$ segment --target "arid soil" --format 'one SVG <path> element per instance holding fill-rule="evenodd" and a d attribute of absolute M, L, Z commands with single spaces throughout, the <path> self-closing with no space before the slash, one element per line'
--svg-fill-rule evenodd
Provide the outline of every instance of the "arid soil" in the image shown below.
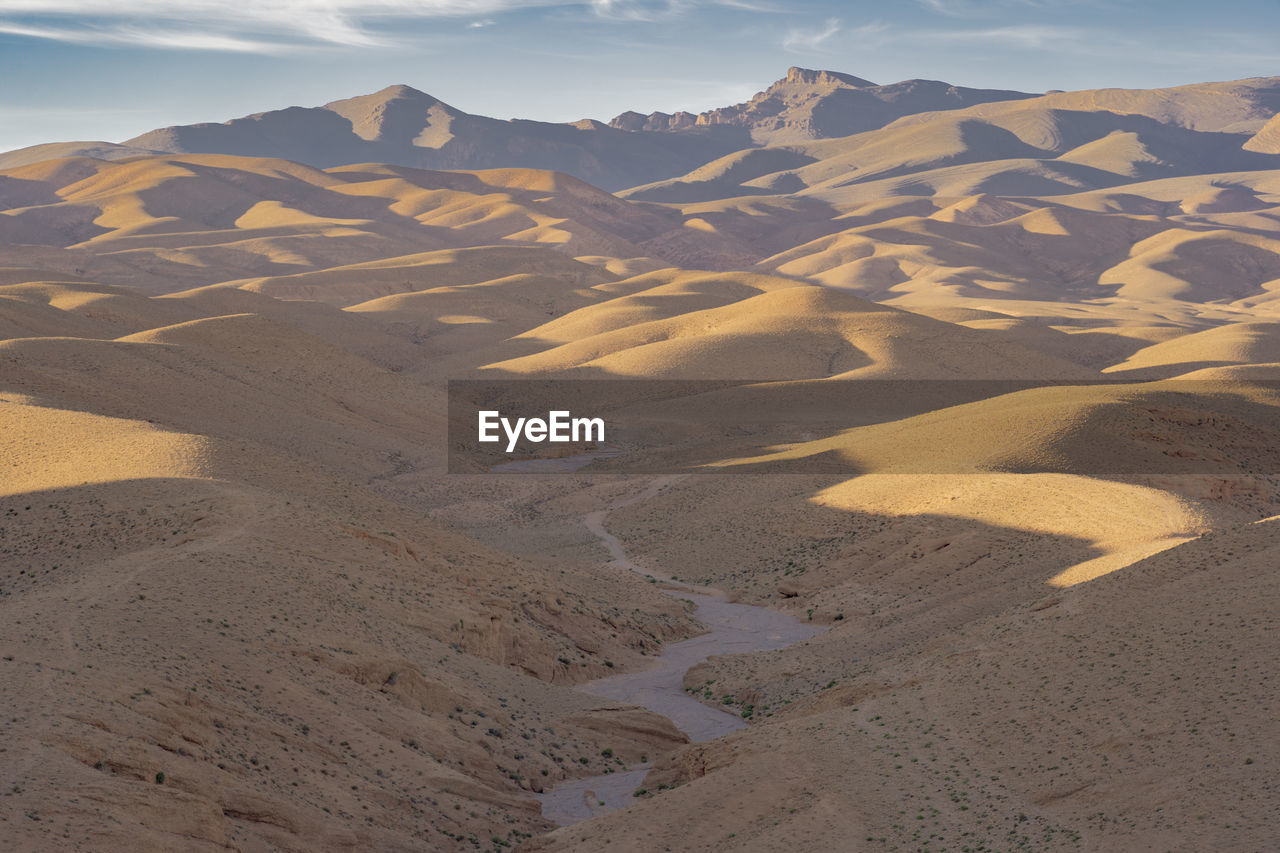
<path fill-rule="evenodd" d="M 1152 90 L 1026 93 L 873 82 L 797 68 L 754 100 L 698 116 L 621 114 L 612 126 L 493 122 L 400 87 L 310 110 L 159 130 L 121 146 L 61 143 L 0 155 L 0 847 L 17 851 L 326 850 L 1268 850 L 1280 834 L 1274 608 L 1280 507 L 1280 169 L 1278 77 Z M 734 380 L 680 400 L 649 400 L 680 445 L 665 476 L 625 474 L 632 446 L 593 466 L 449 472 L 447 379 Z M 792 436 L 785 417 L 857 380 L 876 381 L 856 410 Z M 591 819 L 560 828 L 537 794 L 604 776 Z M 1050 383 L 972 398 L 922 392 L 917 380 Z M 706 714 L 737 729 L 724 735 L 682 717 L 680 706 Z M 706 434 L 710 420 L 759 423 L 759 432 Z M 317 120 L 351 132 L 307 136 Z"/>

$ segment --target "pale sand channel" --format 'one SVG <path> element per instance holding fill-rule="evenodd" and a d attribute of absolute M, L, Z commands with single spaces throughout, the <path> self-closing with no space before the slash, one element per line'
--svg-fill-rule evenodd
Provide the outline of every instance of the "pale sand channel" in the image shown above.
<path fill-rule="evenodd" d="M 639 705 L 666 716 L 694 742 L 706 741 L 745 727 L 747 723 L 737 714 L 706 705 L 684 692 L 683 675 L 692 667 L 714 655 L 737 654 L 778 649 L 812 638 L 823 628 L 800 621 L 787 614 L 767 608 L 728 602 L 715 589 L 682 586 L 664 589 L 668 594 L 696 603 L 695 616 L 709 631 L 694 638 L 665 646 L 650 669 L 607 677 L 580 685 L 577 689 L 594 695 Z M 649 769 L 643 763 L 619 772 L 566 782 L 539 795 L 544 816 L 560 825 L 569 825 L 628 805 Z M 584 523 L 610 551 L 610 565 L 671 582 L 667 577 L 638 567 L 626 554 L 619 540 L 603 527 L 607 509 L 586 514 Z M 677 477 L 665 477 L 627 504 L 650 497 Z"/>

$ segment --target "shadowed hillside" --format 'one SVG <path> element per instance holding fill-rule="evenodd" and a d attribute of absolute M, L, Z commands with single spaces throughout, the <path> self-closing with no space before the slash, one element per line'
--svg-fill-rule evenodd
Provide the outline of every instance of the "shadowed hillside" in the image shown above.
<path fill-rule="evenodd" d="M 915 80 L 883 86 L 839 72 L 795 69 L 750 102 L 699 114 L 623 113 L 610 125 L 501 121 L 467 114 L 406 86 L 329 104 L 154 131 L 124 143 L 54 143 L 0 156 L 0 770 L 0 847 L 24 850 L 1211 850 L 1266 850 L 1278 834 L 1272 628 L 1280 486 L 1280 301 L 1280 79 L 1034 95 Z M 558 447 L 541 474 L 494 472 L 498 450 L 453 473 L 449 379 L 551 380 L 604 388 L 622 420 L 595 462 Z M 676 669 L 666 699 L 713 714 L 730 734 L 694 743 L 647 694 L 608 699 L 596 682 L 666 673 L 678 641 L 697 637 L 712 650 Z M 714 593 L 800 629 L 792 645 L 723 645 L 693 598 Z M 573 784 L 584 823 L 557 828 L 537 796 Z"/>

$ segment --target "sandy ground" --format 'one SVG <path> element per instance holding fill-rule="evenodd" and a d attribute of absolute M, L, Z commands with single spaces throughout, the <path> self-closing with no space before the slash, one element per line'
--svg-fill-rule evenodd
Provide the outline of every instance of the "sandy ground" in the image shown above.
<path fill-rule="evenodd" d="M 1279 400 L 1259 380 L 1279 375 L 1280 235 L 1273 78 L 1151 92 L 1104 90 L 969 103 L 958 89 L 940 113 L 928 86 L 885 89 L 818 73 L 787 75 L 781 113 L 728 109 L 733 134 L 767 140 L 792 116 L 813 132 L 779 146 L 692 156 L 688 172 L 616 196 L 563 174 L 528 168 L 439 171 L 371 164 L 321 169 L 271 157 L 176 153 L 106 160 L 65 150 L 0 171 L 0 845 L 13 850 L 602 850 L 804 849 L 1267 850 L 1279 836 L 1274 682 Z M 754 452 L 844 460 L 844 473 L 774 476 L 740 472 L 655 481 L 588 471 L 446 474 L 446 378 L 684 378 L 775 381 L 779 402 L 832 378 L 1142 380 L 1123 408 L 1092 386 L 906 411 L 877 405 L 854 422 Z M 595 778 L 595 801 L 627 806 L 559 829 L 539 811 L 538 792 Z M 828 110 L 873 89 L 896 100 L 892 121 L 822 139 Z M 390 91 L 341 105 L 370 134 L 416 94 Z M 597 167 L 626 164 L 639 135 L 591 127 L 588 136 L 626 143 Z M 751 400 L 728 392 L 700 402 L 731 418 Z M 605 678 L 663 713 L 592 691 Z M 1190 376 L 1221 383 L 1198 393 L 1169 383 Z M 652 764 L 635 798 L 631 771 Z"/>

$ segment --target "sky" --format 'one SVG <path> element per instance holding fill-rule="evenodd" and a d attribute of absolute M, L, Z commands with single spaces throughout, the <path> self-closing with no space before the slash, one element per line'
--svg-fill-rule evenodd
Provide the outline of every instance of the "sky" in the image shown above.
<path fill-rule="evenodd" d="M 940 79 L 960 85 L 1030 91 L 1111 87 L 1145 88 L 1280 74 L 1280 1 L 1224 0 L 1212 3 L 1171 0 L 808 0 L 578 0 L 241 0 L 0 0 L 0 150 L 64 140 L 124 140 L 156 127 L 226 119 L 291 105 L 314 106 L 404 82 L 473 114 L 558 121 L 608 119 L 626 110 L 698 111 L 744 101 L 795 66 L 847 72 L 882 84 L 910 78 Z"/>

